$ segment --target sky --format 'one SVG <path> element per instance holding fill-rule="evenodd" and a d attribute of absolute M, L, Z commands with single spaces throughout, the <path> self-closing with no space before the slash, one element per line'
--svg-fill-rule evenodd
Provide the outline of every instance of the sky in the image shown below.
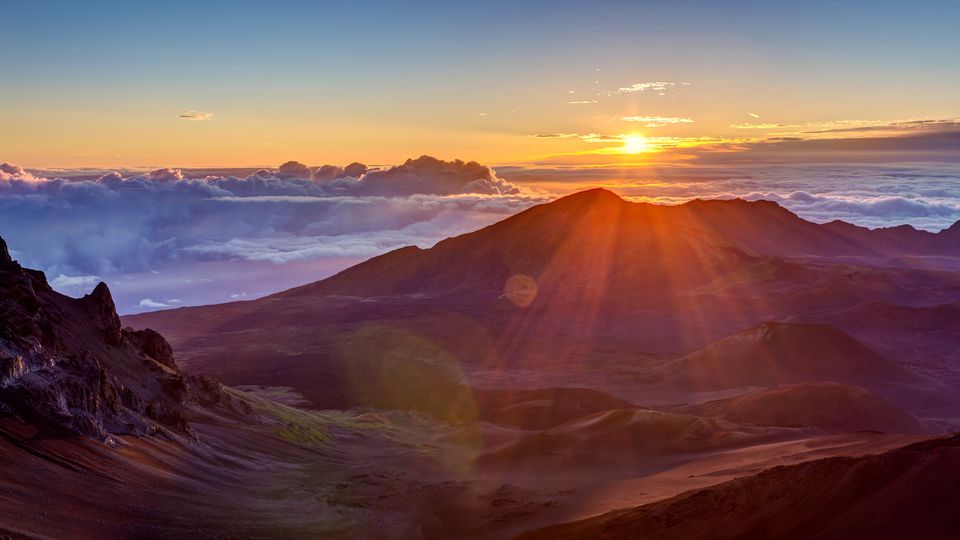
<path fill-rule="evenodd" d="M 749 141 L 781 136 L 826 137 L 811 132 L 960 117 L 960 74 L 955 57 L 960 45 L 958 2 L 787 2 L 635 1 L 613 2 L 277 2 L 52 2 L 40 0 L 5 4 L 0 68 L 5 80 L 0 90 L 1 146 L 6 161 L 30 167 L 274 166 L 291 158 L 309 164 L 364 162 L 389 165 L 426 153 L 496 165 L 526 163 L 647 163 L 659 159 L 655 152 L 621 153 L 624 136 L 645 136 L 648 149 Z"/>
<path fill-rule="evenodd" d="M 77 297 L 101 281 L 109 283 L 122 313 L 249 299 L 326 277 L 359 261 L 405 245 L 430 246 L 443 238 L 477 229 L 529 207 L 581 189 L 604 186 L 631 200 L 673 205 L 695 198 L 771 199 L 812 222 L 840 219 L 872 228 L 906 224 L 937 232 L 960 219 L 960 35 L 958 2 L 696 2 L 692 1 L 498 2 L 50 2 L 40 1 L 4 4 L 0 59 L 0 232 L 21 264 L 43 270 L 55 289 Z"/>

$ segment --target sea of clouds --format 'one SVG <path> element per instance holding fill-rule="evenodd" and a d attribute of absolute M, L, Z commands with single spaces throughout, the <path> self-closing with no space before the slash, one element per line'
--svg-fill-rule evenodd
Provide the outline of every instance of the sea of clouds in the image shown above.
<path fill-rule="evenodd" d="M 948 227 L 960 219 L 960 163 L 914 163 L 910 164 L 809 164 L 794 165 L 774 164 L 682 167 L 662 167 L 649 171 L 632 171 L 623 169 L 535 168 L 499 168 L 498 172 L 515 183 L 562 186 L 566 184 L 606 186 L 633 200 L 663 204 L 679 204 L 695 198 L 714 199 L 742 198 L 752 200 L 765 199 L 775 201 L 808 220 L 821 223 L 838 219 L 870 228 L 895 226 L 905 224 L 935 232 Z"/>
<path fill-rule="evenodd" d="M 113 171 L 93 180 L 38 177 L 15 165 L 0 165 L 0 232 L 21 264 L 45 270 L 53 286 L 69 295 L 86 294 L 100 279 L 109 282 L 122 312 L 255 297 L 321 278 L 362 260 L 405 245 L 429 246 L 446 237 L 480 228 L 549 198 L 498 179 L 491 169 L 472 162 L 444 161 L 423 157 L 396 167 L 372 171 L 357 163 L 345 168 L 326 166 L 314 170 L 292 161 L 273 171 L 262 170 L 243 178 L 212 176 L 192 178 L 173 168 L 125 176 Z"/>
<path fill-rule="evenodd" d="M 296 162 L 243 175 L 197 175 L 172 168 L 133 173 L 108 172 L 92 177 L 89 171 L 38 175 L 11 164 L 0 165 L 0 234 L 9 242 L 13 255 L 25 265 L 45 270 L 54 288 L 74 296 L 85 294 L 101 279 L 109 283 L 122 313 L 257 297 L 328 276 L 363 259 L 406 245 L 427 247 L 446 237 L 474 230 L 582 185 L 605 185 L 634 200 L 673 204 L 696 198 L 772 199 L 811 221 L 824 222 L 839 219 L 870 227 L 906 224 L 937 231 L 960 219 L 960 168 L 957 164 L 809 165 L 681 167 L 644 172 L 604 169 L 501 167 L 496 171 L 474 162 L 444 161 L 425 156 L 394 167 L 373 170 L 361 164 L 312 168 Z"/>

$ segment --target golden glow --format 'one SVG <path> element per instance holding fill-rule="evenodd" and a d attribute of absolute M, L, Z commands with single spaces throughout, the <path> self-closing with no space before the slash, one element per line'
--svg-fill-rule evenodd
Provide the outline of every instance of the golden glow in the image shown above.
<path fill-rule="evenodd" d="M 643 135 L 636 134 L 625 135 L 623 139 L 623 145 L 621 149 L 622 152 L 628 154 L 638 154 L 646 151 L 649 149 L 646 138 Z"/>

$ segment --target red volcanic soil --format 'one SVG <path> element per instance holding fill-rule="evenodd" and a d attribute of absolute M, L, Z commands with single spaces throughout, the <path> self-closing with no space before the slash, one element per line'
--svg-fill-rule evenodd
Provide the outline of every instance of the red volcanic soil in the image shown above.
<path fill-rule="evenodd" d="M 611 539 L 633 538 L 658 539 L 696 539 L 789 538 L 845 539 L 854 538 L 891 539 L 917 538 L 946 540 L 960 537 L 960 489 L 960 436 L 919 443 L 878 455 L 856 458 L 832 458 L 768 470 L 754 476 L 735 480 L 703 490 L 689 492 L 664 501 L 632 509 L 620 510 L 582 521 L 543 529 L 519 536 L 522 540 Z"/>
<path fill-rule="evenodd" d="M 874 393 L 862 387 L 832 383 L 816 383 L 818 384 L 788 385 L 746 393 L 732 398 L 712 401 L 682 409 L 686 413 L 702 416 L 723 418 L 733 422 L 762 426 L 801 427 L 811 427 L 830 432 L 844 432 L 865 430 L 898 433 L 921 433 L 925 431 L 924 425 L 910 414 Z"/>
<path fill-rule="evenodd" d="M 480 456 L 476 462 L 481 465 L 527 472 L 535 470 L 545 474 L 563 475 L 583 469 L 593 470 L 598 475 L 637 475 L 665 469 L 665 464 L 692 460 L 695 454 L 704 453 L 776 440 L 799 438 L 803 433 L 785 429 L 746 426 L 720 419 L 640 409 L 617 409 L 595 413 L 519 439 Z"/>
<path fill-rule="evenodd" d="M 828 381 L 863 383 L 889 382 L 908 383 L 918 381 L 916 376 L 867 347 L 845 332 L 827 325 L 793 324 L 767 322 L 710 345 L 663 367 L 666 375 L 698 389 L 712 389 L 748 386 L 768 386 L 789 383 Z"/>
<path fill-rule="evenodd" d="M 544 389 L 474 389 L 473 394 L 479 418 L 499 425 L 527 430 L 547 429 L 577 418 L 583 417 L 596 412 L 629 407 L 629 403 L 598 390 L 578 388 L 548 388 Z"/>

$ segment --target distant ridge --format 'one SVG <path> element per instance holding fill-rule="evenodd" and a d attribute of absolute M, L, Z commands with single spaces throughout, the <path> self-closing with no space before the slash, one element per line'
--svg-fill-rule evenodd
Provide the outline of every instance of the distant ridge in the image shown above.
<path fill-rule="evenodd" d="M 718 200 L 694 200 L 674 206 L 627 202 L 609 190 L 598 188 L 576 193 L 532 208 L 477 231 L 443 240 L 430 249 L 405 247 L 368 260 L 327 279 L 285 291 L 275 296 L 340 294 L 363 296 L 420 293 L 439 294 L 452 291 L 498 289 L 511 274 L 529 274 L 542 286 L 575 287 L 587 280 L 602 280 L 630 286 L 662 286 L 667 276 L 672 286 L 694 286 L 760 257 L 882 264 L 903 256 L 960 256 L 960 223 L 936 234 L 906 226 L 873 230 L 837 221 L 822 225 L 809 222 L 772 201 Z M 605 268 L 589 270 L 605 263 Z"/>

